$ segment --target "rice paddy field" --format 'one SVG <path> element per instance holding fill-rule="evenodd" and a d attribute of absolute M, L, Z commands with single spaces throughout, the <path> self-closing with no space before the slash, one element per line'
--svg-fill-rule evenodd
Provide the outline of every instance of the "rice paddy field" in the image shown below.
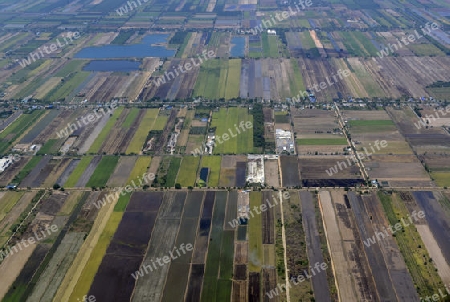
<path fill-rule="evenodd" d="M 228 60 L 218 59 L 216 60 L 210 60 L 204 63 L 201 68 L 194 89 L 194 96 L 199 97 L 204 97 L 210 99 L 230 99 L 238 97 L 239 93 L 240 74 L 241 66 L 241 59 L 232 59 Z"/>
<path fill-rule="evenodd" d="M 214 154 L 236 154 L 253 153 L 253 128 L 247 129 L 238 135 L 236 127 L 238 127 L 240 122 L 253 122 L 253 119 L 246 108 L 235 108 L 232 107 L 228 108 L 222 108 L 217 112 L 213 113 L 213 116 L 211 126 L 216 128 L 215 135 L 218 137 L 222 137 L 226 134 L 229 138 L 227 142 L 217 145 L 214 149 Z"/>
<path fill-rule="evenodd" d="M 139 127 L 135 133 L 126 151 L 127 154 L 140 154 L 144 145 L 144 144 L 149 132 L 157 129 L 153 129 L 157 119 L 158 113 L 158 109 L 147 109 L 144 116 L 140 123 Z"/>
<path fill-rule="evenodd" d="M 194 186 L 197 178 L 197 174 L 199 163 L 200 158 L 192 156 L 185 156 L 182 160 L 180 167 L 180 170 L 177 177 L 176 182 L 180 184 L 183 187 Z"/>
<path fill-rule="evenodd" d="M 221 160 L 221 156 L 203 156 L 201 162 L 200 167 L 203 168 L 205 167 L 209 169 L 209 173 L 207 182 L 207 186 L 213 187 L 217 187 L 219 183 L 220 173 Z"/>
<path fill-rule="evenodd" d="M 106 124 L 101 130 L 97 137 L 91 146 L 88 152 L 91 153 L 95 153 L 99 151 L 101 147 L 101 146 L 116 122 L 118 118 L 122 113 L 124 108 L 122 107 L 121 107 L 114 111 L 114 112 Z"/>

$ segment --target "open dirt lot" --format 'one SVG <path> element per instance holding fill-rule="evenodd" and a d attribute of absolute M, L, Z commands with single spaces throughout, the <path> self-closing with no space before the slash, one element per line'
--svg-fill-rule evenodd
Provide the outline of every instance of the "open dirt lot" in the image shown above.
<path fill-rule="evenodd" d="M 350 121 L 351 120 L 390 120 L 390 118 L 388 114 L 383 110 L 341 110 L 342 117 L 346 120 Z"/>
<path fill-rule="evenodd" d="M 272 186 L 277 187 L 280 185 L 279 175 L 278 160 L 267 160 L 267 158 L 264 162 L 265 181 L 268 186 Z"/>
<path fill-rule="evenodd" d="M 327 241 L 333 267 L 333 271 L 336 279 L 338 290 L 338 296 L 341 301 L 353 301 L 354 297 L 358 297 L 360 291 L 356 290 L 355 285 L 354 276 L 350 273 L 352 269 L 342 245 L 342 238 L 340 233 L 335 211 L 332 202 L 330 193 L 326 191 L 321 191 L 319 194 L 319 204 L 321 209 Z"/>
<path fill-rule="evenodd" d="M 375 285 L 371 275 L 371 271 L 364 252 L 363 242 L 357 229 L 353 215 L 348 202 L 348 197 L 346 196 L 344 191 L 331 191 L 332 199 L 337 216 L 337 219 L 343 241 L 343 247 L 348 257 L 349 264 L 352 268 L 352 272 L 355 282 L 356 290 L 358 291 L 360 299 L 364 301 L 370 301 L 377 296 L 377 293 Z"/>
<path fill-rule="evenodd" d="M 94 172 L 101 159 L 101 156 L 95 156 L 89 164 L 85 171 L 83 173 L 78 180 L 77 185 L 76 183 L 75 187 L 85 187 L 90 178 Z"/>
<path fill-rule="evenodd" d="M 326 135 L 327 131 L 331 131 L 334 129 L 339 127 L 336 116 L 334 111 L 330 110 L 310 109 L 305 109 L 291 108 L 291 113 L 294 124 L 294 131 L 298 134 L 297 138 L 301 138 L 302 135 L 313 134 L 321 134 L 316 137 L 323 137 L 320 135 Z M 332 135 L 329 137 L 336 137 Z"/>
<path fill-rule="evenodd" d="M 390 265 L 391 259 L 385 259 L 383 256 L 384 245 L 373 244 L 368 246 L 364 244 L 364 251 L 371 269 L 372 275 L 377 288 L 378 296 L 381 301 L 388 301 L 386 300 L 394 301 L 397 299 L 396 294 L 396 289 L 403 293 L 404 288 L 396 288 L 400 285 L 392 280 L 393 276 L 390 271 L 391 267 Z M 362 201 L 361 196 L 357 195 L 353 192 L 349 191 L 348 194 L 349 203 L 354 215 L 357 228 L 358 229 L 362 240 L 366 240 L 375 236 L 375 230 L 371 222 L 370 215 L 370 211 L 366 209 L 363 201 Z"/>
<path fill-rule="evenodd" d="M 4 187 L 8 185 L 12 180 L 17 173 L 19 173 L 31 158 L 32 157 L 28 157 L 22 156 L 19 161 L 16 161 L 11 165 L 3 172 L 0 175 L 0 186 Z"/>
<path fill-rule="evenodd" d="M 9 288 L 13 283 L 30 257 L 33 253 L 36 247 L 36 244 L 33 244 L 19 253 L 14 254 L 4 260 L 0 266 L 0 273 L 2 273 L 2 281 L 0 284 L 0 298 L 3 298 L 6 293 L 7 293 Z"/>
<path fill-rule="evenodd" d="M 302 220 L 306 241 L 306 246 L 309 263 L 315 263 L 317 262 L 322 263 L 324 262 L 316 219 L 316 214 L 312 197 L 310 192 L 304 191 L 299 192 L 302 215 Z M 319 301 L 330 301 L 330 290 L 326 278 L 326 274 L 322 273 L 312 278 L 312 284 L 315 295 L 315 299 Z"/>
<path fill-rule="evenodd" d="M 53 186 L 57 181 L 62 173 L 66 170 L 67 166 L 71 163 L 72 159 L 66 157 L 61 160 L 56 161 L 56 164 L 52 170 L 48 173 L 48 177 L 45 180 L 40 186 L 48 188 Z"/>
<path fill-rule="evenodd" d="M 41 161 L 37 164 L 33 170 L 27 175 L 21 183 L 20 186 L 23 187 L 32 187 L 34 183 L 38 187 L 42 180 L 43 182 L 43 177 L 40 176 L 43 170 L 47 165 L 52 158 L 52 156 L 51 155 L 47 155 L 43 157 L 42 157 Z M 48 175 L 48 172 L 45 174 L 43 175 Z"/>
<path fill-rule="evenodd" d="M 358 166 L 353 164 L 354 162 L 350 159 L 351 166 L 348 165 L 347 157 L 336 155 L 338 156 L 308 156 L 310 157 L 299 156 L 299 167 L 303 185 L 310 186 L 353 186 L 354 184 L 362 182 L 361 172 Z"/>
<path fill-rule="evenodd" d="M 371 179 L 377 179 L 380 181 L 397 182 L 411 182 L 411 186 L 413 186 L 419 182 L 427 183 L 431 186 L 431 180 L 420 162 L 413 156 L 406 155 L 404 156 L 400 155 L 392 156 L 378 156 L 374 155 L 370 161 L 365 161 L 364 164 Z"/>
<path fill-rule="evenodd" d="M 392 283 L 395 289 L 397 298 L 402 301 L 417 301 L 419 297 L 417 295 L 415 286 L 396 241 L 393 237 L 389 236 L 379 241 L 379 245 L 391 277 Z M 372 226 L 375 232 L 383 232 L 389 223 L 388 219 L 386 217 L 381 203 L 377 198 L 376 193 L 361 197 L 366 207 L 366 211 L 368 215 L 370 215 Z"/>
<path fill-rule="evenodd" d="M 281 183 L 283 187 L 292 187 L 299 186 L 300 184 L 300 179 L 298 163 L 298 158 L 295 156 L 280 156 L 279 159 L 279 163 L 281 170 Z"/>
<path fill-rule="evenodd" d="M 219 186 L 233 187 L 237 185 L 238 177 L 238 173 L 242 172 L 242 168 L 238 169 L 238 162 L 245 163 L 248 161 L 246 156 L 222 156 L 220 175 Z M 244 168 L 244 176 L 245 174 L 245 166 Z"/>
<path fill-rule="evenodd" d="M 126 182 L 135 164 L 135 162 L 137 158 L 136 156 L 121 156 L 114 172 L 111 176 L 107 183 L 108 188 L 109 187 L 118 187 L 126 185 Z M 138 179 L 134 180 L 137 186 L 139 186 L 139 182 Z"/>

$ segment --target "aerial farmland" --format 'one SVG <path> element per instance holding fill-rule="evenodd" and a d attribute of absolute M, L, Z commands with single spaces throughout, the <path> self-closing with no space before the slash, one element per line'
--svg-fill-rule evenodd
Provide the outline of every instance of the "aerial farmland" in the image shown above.
<path fill-rule="evenodd" d="M 208 301 L 245 302 L 450 301 L 450 116 L 450 4 L 446 1 L 347 0 L 301 1 L 157 1 L 36 1 L 0 1 L 0 301 L 46 302 Z"/>

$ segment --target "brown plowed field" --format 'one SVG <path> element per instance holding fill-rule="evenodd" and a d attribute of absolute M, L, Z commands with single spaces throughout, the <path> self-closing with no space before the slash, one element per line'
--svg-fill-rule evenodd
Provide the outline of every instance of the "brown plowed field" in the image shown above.
<path fill-rule="evenodd" d="M 128 130 L 123 128 L 122 129 L 122 125 L 130 111 L 130 109 L 125 108 L 115 123 L 113 127 L 109 133 L 107 139 L 103 143 L 100 149 L 99 153 L 113 154 L 120 153 L 120 149 L 126 150 L 127 140 L 131 140 L 132 136 L 127 138 Z"/>

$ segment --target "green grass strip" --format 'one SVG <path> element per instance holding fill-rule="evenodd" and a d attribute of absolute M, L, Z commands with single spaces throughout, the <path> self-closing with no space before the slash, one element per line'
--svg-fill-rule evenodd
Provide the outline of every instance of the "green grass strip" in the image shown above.
<path fill-rule="evenodd" d="M 74 187 L 78 181 L 78 180 L 84 172 L 92 160 L 94 156 L 84 156 L 80 161 L 73 171 L 64 185 L 64 187 Z"/>
<path fill-rule="evenodd" d="M 110 118 L 107 122 L 105 126 L 100 133 L 91 146 L 88 152 L 89 153 L 98 153 L 103 143 L 106 139 L 109 133 L 116 122 L 118 118 L 124 109 L 124 107 L 120 107 L 115 110 Z"/>
<path fill-rule="evenodd" d="M 12 183 L 17 183 L 19 184 L 34 168 L 43 158 L 44 157 L 40 157 L 34 156 L 14 178 L 12 181 Z"/>
<path fill-rule="evenodd" d="M 249 216 L 248 229 L 249 235 L 249 240 L 248 249 L 249 255 L 253 255 L 252 259 L 249 259 L 248 267 L 250 272 L 260 272 L 261 268 L 261 264 L 263 261 L 263 254 L 262 227 L 262 215 L 254 215 L 254 217 Z M 261 204 L 262 197 L 260 192 L 250 192 L 250 209 L 253 209 L 255 206 L 259 208 Z"/>
<path fill-rule="evenodd" d="M 117 164 L 119 159 L 119 156 L 103 156 L 97 167 L 89 180 L 86 185 L 88 187 L 104 187 L 106 184 L 111 175 L 112 175 Z"/>
<path fill-rule="evenodd" d="M 126 192 L 125 194 L 121 194 L 119 198 L 117 203 L 114 208 L 114 212 L 124 212 L 130 200 L 131 196 L 131 192 Z"/>

